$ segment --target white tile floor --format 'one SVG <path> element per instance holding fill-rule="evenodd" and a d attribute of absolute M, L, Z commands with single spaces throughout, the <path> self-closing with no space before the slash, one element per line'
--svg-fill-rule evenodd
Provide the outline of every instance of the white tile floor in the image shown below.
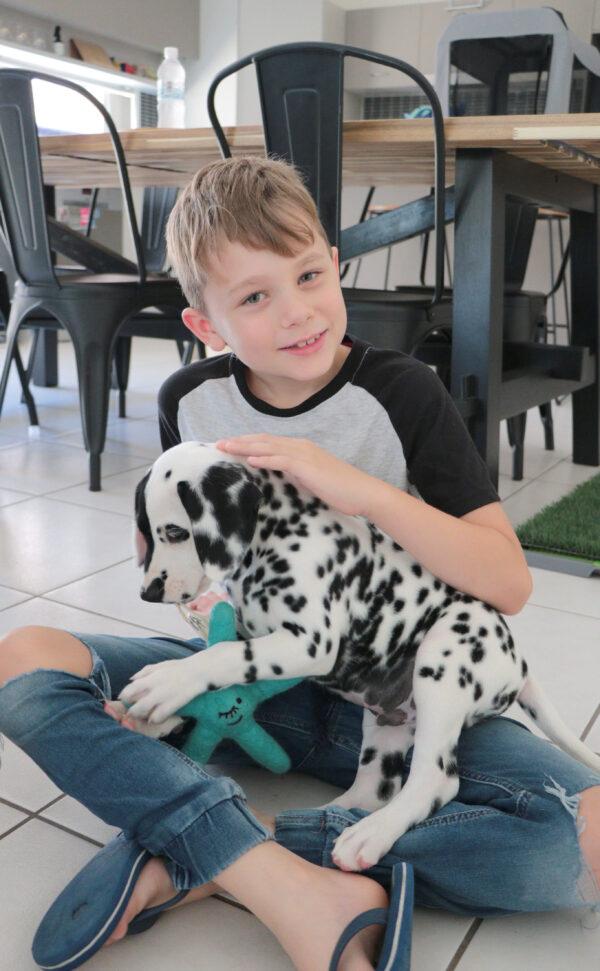
<path fill-rule="evenodd" d="M 87 489 L 87 459 L 80 432 L 77 394 L 70 344 L 60 344 L 61 388 L 34 390 L 42 424 L 39 439 L 28 438 L 26 415 L 13 378 L 0 426 L 0 634 L 28 623 L 119 633 L 188 632 L 177 613 L 138 600 L 139 578 L 130 557 L 130 527 L 133 487 L 160 449 L 155 418 L 155 392 L 166 374 L 177 366 L 176 350 L 160 341 L 135 341 L 127 420 L 116 419 L 113 401 L 103 468 L 103 492 L 92 494 Z M 5 741 L 0 774 L 0 870 L 2 877 L 0 916 L 0 971 L 34 971 L 29 944 L 41 915 L 60 889 L 114 831 L 56 788 L 39 768 L 11 744 Z M 585 580 L 537 570 L 531 603 L 511 622 L 535 670 L 569 724 L 600 750 L 600 579 Z M 600 965 L 600 929 L 572 912 L 480 922 L 437 912 L 418 911 L 415 924 L 413 971 L 494 971 L 522 966 L 531 971 L 562 971 L 574 964 L 590 970 Z M 165 916 L 155 930 L 102 952 L 89 962 L 90 971 L 161 971 L 166 965 L 181 971 L 246 968 L 276 971 L 290 968 L 290 962 L 272 937 L 253 916 L 221 900 L 209 900 Z M 556 451 L 544 452 L 540 418 L 530 412 L 526 456 L 526 479 L 516 484 L 510 478 L 510 455 L 503 432 L 501 492 L 508 515 L 516 524 L 596 471 L 570 463 L 570 406 L 555 407 Z M 333 795 L 333 788 L 303 776 L 274 777 L 257 769 L 235 773 L 253 803 L 276 811 L 284 807 L 317 805 Z"/>

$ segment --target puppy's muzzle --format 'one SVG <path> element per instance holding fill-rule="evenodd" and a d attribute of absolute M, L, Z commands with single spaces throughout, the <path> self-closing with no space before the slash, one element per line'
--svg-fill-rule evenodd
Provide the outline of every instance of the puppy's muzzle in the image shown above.
<path fill-rule="evenodd" d="M 143 600 L 150 602 L 159 603 L 163 601 L 165 589 L 163 578 L 156 577 L 149 585 L 146 589 L 142 588 L 140 592 L 140 595 Z"/>

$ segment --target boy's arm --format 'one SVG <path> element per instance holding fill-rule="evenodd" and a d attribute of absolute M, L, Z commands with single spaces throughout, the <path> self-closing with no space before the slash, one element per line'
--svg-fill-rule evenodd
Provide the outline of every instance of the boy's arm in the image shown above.
<path fill-rule="evenodd" d="M 349 515 L 362 515 L 378 526 L 432 573 L 455 588 L 491 604 L 503 613 L 514 614 L 522 609 L 531 592 L 531 579 L 520 544 L 498 501 L 476 508 L 459 518 L 449 514 L 341 460 L 309 441 L 263 434 L 241 436 L 215 443 L 224 451 L 244 456 L 250 465 L 279 470 L 333 507 Z"/>
<path fill-rule="evenodd" d="M 371 485 L 366 496 L 365 516 L 397 542 L 436 576 L 458 589 L 492 605 L 505 614 L 515 614 L 521 610 L 531 593 L 532 581 L 520 543 L 500 503 L 492 503 L 474 510 L 459 518 L 449 515 L 387 483 L 371 478 Z"/>

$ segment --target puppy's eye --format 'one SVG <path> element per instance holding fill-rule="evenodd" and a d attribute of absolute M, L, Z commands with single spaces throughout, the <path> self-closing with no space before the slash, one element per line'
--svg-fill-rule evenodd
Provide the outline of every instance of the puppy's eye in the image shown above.
<path fill-rule="evenodd" d="M 168 540 L 173 543 L 183 542 L 189 539 L 190 534 L 189 531 L 174 524 L 167 524 L 165 527 L 165 533 Z"/>

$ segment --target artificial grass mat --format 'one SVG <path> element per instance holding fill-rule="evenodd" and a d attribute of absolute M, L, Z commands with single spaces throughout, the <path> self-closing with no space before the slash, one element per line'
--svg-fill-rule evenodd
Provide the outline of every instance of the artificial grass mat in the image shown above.
<path fill-rule="evenodd" d="M 538 513 L 515 530 L 522 545 L 527 549 L 600 561 L 600 474 L 577 486 L 574 491 L 555 503 L 545 507 Z"/>

